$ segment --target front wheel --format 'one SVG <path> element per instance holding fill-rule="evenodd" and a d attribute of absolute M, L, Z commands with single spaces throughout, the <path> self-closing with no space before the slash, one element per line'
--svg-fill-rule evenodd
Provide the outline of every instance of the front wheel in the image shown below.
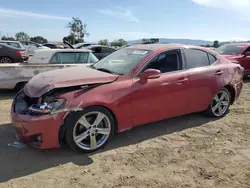
<path fill-rule="evenodd" d="M 205 112 L 208 116 L 212 117 L 216 117 L 218 118 L 222 117 L 226 115 L 229 109 L 231 99 L 231 95 L 228 89 L 224 88 L 216 94 L 211 103 L 208 107 L 206 111 Z"/>
<path fill-rule="evenodd" d="M 82 112 L 76 112 L 70 115 L 70 117 L 66 120 L 65 124 L 66 128 L 66 140 L 70 147 L 75 151 L 87 153 L 96 151 L 104 147 L 108 142 L 113 135 L 114 134 L 115 126 L 114 120 L 112 114 L 106 109 L 102 107 L 88 107 Z"/>

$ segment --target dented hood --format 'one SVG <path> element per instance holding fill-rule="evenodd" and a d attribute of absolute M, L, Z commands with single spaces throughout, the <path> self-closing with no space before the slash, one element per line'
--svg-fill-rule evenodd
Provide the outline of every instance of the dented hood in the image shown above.
<path fill-rule="evenodd" d="M 112 82 L 112 81 L 116 80 L 119 75 L 114 75 L 89 68 L 84 66 L 85 67 L 72 67 L 49 71 L 42 73 L 40 73 L 32 78 L 26 85 L 24 89 L 25 94 L 29 96 L 29 97 L 36 98 L 40 97 L 53 89 L 57 88 L 61 88 L 74 86 L 78 86 L 87 84 L 104 83 Z"/>

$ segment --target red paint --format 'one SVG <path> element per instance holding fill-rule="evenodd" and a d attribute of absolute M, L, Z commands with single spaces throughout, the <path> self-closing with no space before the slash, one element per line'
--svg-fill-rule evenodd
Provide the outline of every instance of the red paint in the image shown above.
<path fill-rule="evenodd" d="M 244 68 L 244 71 L 245 75 L 249 75 L 250 73 L 250 55 L 248 51 L 248 55 L 244 52 L 250 47 L 250 43 L 236 43 L 235 45 L 241 45 L 243 46 L 240 52 L 240 54 L 232 55 L 223 55 L 226 59 L 230 60 L 234 60 L 238 61 L 240 65 Z M 233 45 L 235 44 L 231 44 Z"/>
<path fill-rule="evenodd" d="M 128 75 L 116 76 L 104 73 L 97 73 L 96 70 L 88 69 L 82 71 L 87 74 L 85 82 L 84 75 L 80 78 L 82 82 L 86 83 L 105 79 L 114 82 L 102 85 L 81 94 L 78 93 L 82 90 L 72 91 L 57 97 L 64 98 L 71 104 L 70 107 L 81 107 L 83 108 L 94 105 L 100 105 L 105 107 L 114 113 L 118 123 L 118 131 L 120 132 L 135 126 L 146 123 L 154 122 L 163 119 L 199 111 L 203 111 L 210 103 L 215 94 L 223 87 L 228 85 L 234 88 L 236 93 L 235 100 L 239 97 L 242 87 L 242 73 L 238 64 L 231 63 L 221 56 L 216 54 L 218 60 L 216 64 L 212 66 L 187 70 L 184 70 L 166 74 L 162 74 L 159 78 L 150 79 L 146 80 L 145 78 L 160 73 L 156 70 L 149 70 L 140 76 L 134 77 L 138 72 L 153 56 L 161 51 L 183 47 L 184 46 L 170 46 L 157 48 L 143 60 Z M 27 138 L 33 135 L 42 133 L 43 137 L 43 142 L 39 148 L 44 149 L 55 148 L 59 147 L 58 135 L 60 126 L 63 122 L 64 113 L 60 114 L 55 120 L 51 115 L 46 115 L 38 117 L 21 115 L 13 112 L 12 106 L 12 120 L 14 127 L 18 130 L 20 136 Z M 41 72 L 40 76 L 36 76 L 26 89 L 30 95 L 34 94 L 36 96 L 42 91 L 34 80 L 40 79 L 45 75 Z M 64 79 L 66 85 L 75 84 L 70 69 L 65 69 L 66 74 L 70 75 L 71 81 Z M 57 83 L 61 78 L 57 79 L 56 76 L 52 79 Z M 47 84 L 41 80 L 38 81 L 43 86 Z M 87 71 L 94 73 L 95 77 L 87 73 Z M 210 50 L 203 48 L 202 49 L 214 54 Z M 51 71 L 50 75 L 55 75 L 56 72 Z M 56 86 L 51 80 L 51 85 Z M 20 131 L 25 129 L 25 132 Z M 35 87 L 32 87 L 34 83 Z"/>

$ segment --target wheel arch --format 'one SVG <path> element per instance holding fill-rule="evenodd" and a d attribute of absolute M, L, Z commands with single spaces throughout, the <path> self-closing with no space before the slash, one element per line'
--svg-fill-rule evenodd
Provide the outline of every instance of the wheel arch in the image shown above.
<path fill-rule="evenodd" d="M 67 121 L 65 120 L 74 114 L 74 113 L 78 113 L 76 112 L 72 112 L 68 113 L 66 117 L 64 119 L 60 127 L 58 132 L 58 136 L 59 144 L 62 145 L 60 144 L 64 143 L 65 139 L 65 135 L 66 131 L 67 130 L 64 122 Z M 104 105 L 91 105 L 84 108 L 91 107 L 100 107 L 104 108 L 108 111 L 109 111 L 113 118 L 115 123 L 114 132 L 115 135 L 118 131 L 118 122 L 117 118 L 115 114 L 111 109 Z"/>
<path fill-rule="evenodd" d="M 230 92 L 231 98 L 231 102 L 230 100 L 231 106 L 235 101 L 235 96 L 236 92 L 234 87 L 230 84 L 228 84 L 223 87 L 225 88 Z"/>

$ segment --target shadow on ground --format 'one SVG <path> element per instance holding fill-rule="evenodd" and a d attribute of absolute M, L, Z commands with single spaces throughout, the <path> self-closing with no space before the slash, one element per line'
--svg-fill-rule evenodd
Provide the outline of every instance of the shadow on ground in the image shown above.
<path fill-rule="evenodd" d="M 94 162 L 91 158 L 91 154 L 79 154 L 72 151 L 67 147 L 56 150 L 43 151 L 30 148 L 20 149 L 18 148 L 8 147 L 8 143 L 13 143 L 15 140 L 12 126 L 9 124 L 0 125 L 0 167 L 0 182 L 5 182 L 11 179 L 21 177 L 57 166 L 71 162 L 77 165 L 81 165 L 83 166 L 88 165 Z M 146 140 L 154 138 L 160 136 L 171 134 L 175 132 L 179 132 L 186 129 L 200 126 L 212 120 L 205 117 L 200 114 L 191 114 L 158 122 L 137 127 L 127 132 L 121 133 L 115 136 L 104 150 L 99 151 L 99 153 L 118 148 L 123 147 L 134 144 L 137 144 Z"/>

